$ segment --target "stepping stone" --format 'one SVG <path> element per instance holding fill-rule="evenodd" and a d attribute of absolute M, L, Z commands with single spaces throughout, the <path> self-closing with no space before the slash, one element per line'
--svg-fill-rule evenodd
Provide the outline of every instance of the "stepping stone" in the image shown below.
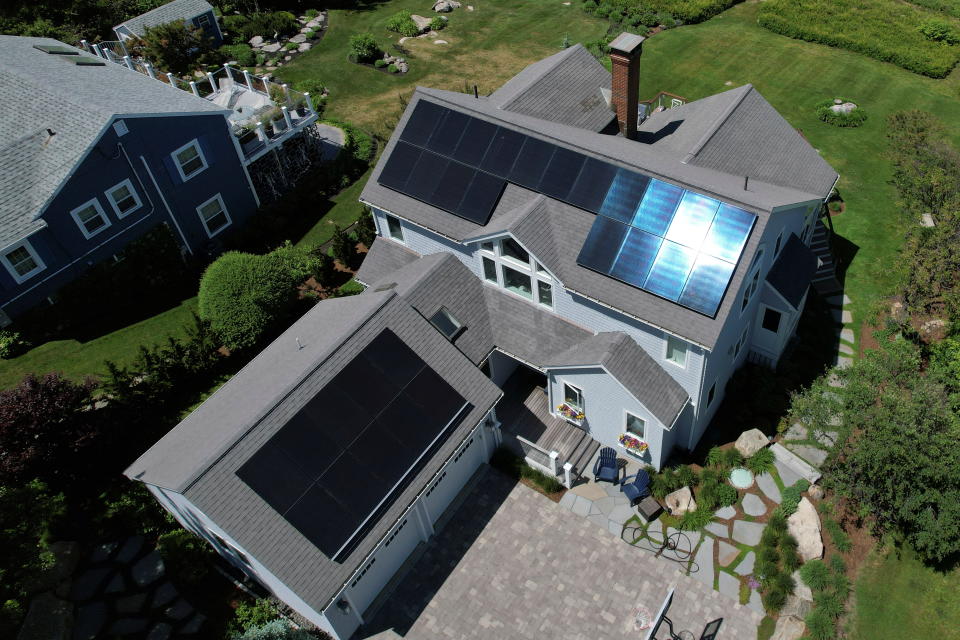
<path fill-rule="evenodd" d="M 766 506 L 760 497 L 751 493 L 747 493 L 743 498 L 741 505 L 745 513 L 752 516 L 760 516 L 766 513 Z"/>
<path fill-rule="evenodd" d="M 793 485 L 798 480 L 802 477 L 799 474 L 785 464 L 779 461 L 775 461 L 775 467 L 782 482 L 785 487 Z"/>
<path fill-rule="evenodd" d="M 156 608 L 167 604 L 173 601 L 178 594 L 176 588 L 169 582 L 165 582 L 156 589 L 152 601 L 151 607 Z"/>
<path fill-rule="evenodd" d="M 846 355 L 853 355 L 854 352 L 852 347 L 844 343 L 840 343 L 838 347 L 839 352 Z"/>
<path fill-rule="evenodd" d="M 855 335 L 853 329 L 845 328 L 840 331 L 840 339 L 846 342 L 855 343 Z"/>
<path fill-rule="evenodd" d="M 772 475 L 767 472 L 756 477 L 756 482 L 758 487 L 765 496 L 772 501 L 778 504 L 782 503 L 782 497 L 779 489 Z"/>
<path fill-rule="evenodd" d="M 935 221 L 930 213 L 921 213 L 921 219 L 920 226 L 929 228 L 935 226 Z"/>
<path fill-rule="evenodd" d="M 740 549 L 724 541 L 718 541 L 719 549 L 718 561 L 721 566 L 728 567 L 738 556 L 740 552 Z"/>
<path fill-rule="evenodd" d="M 614 509 L 617 505 L 617 500 L 612 497 L 605 496 L 593 502 L 593 507 L 590 513 L 602 513 L 607 515 L 611 514 Z M 629 511 L 629 506 L 627 506 L 627 507 Z"/>
<path fill-rule="evenodd" d="M 610 533 L 618 537 L 622 537 L 624 527 L 622 523 L 617 523 L 611 520 L 607 520 L 607 526 Z"/>
<path fill-rule="evenodd" d="M 716 541 L 710 537 L 704 537 L 703 542 L 700 546 L 695 556 L 694 561 L 690 568 L 690 576 L 706 585 L 712 589 L 714 580 L 714 564 L 713 560 Z"/>
<path fill-rule="evenodd" d="M 844 356 L 837 356 L 834 365 L 839 368 L 844 369 L 848 368 L 852 366 L 853 362 L 852 358 Z"/>
<path fill-rule="evenodd" d="M 750 575 L 753 571 L 755 560 L 755 553 L 751 550 L 738 565 L 735 569 L 736 573 L 743 576 Z"/>
<path fill-rule="evenodd" d="M 201 628 L 207 617 L 199 613 L 197 613 L 180 629 L 179 634 L 184 635 L 189 635 L 196 634 Z"/>
<path fill-rule="evenodd" d="M 798 422 L 792 425 L 786 432 L 784 435 L 784 439 L 789 440 L 806 440 L 809 436 L 808 428 Z"/>
<path fill-rule="evenodd" d="M 714 515 L 718 518 L 725 519 L 729 519 L 733 518 L 736 514 L 735 508 L 731 506 L 727 506 L 720 509 L 716 511 Z"/>
<path fill-rule="evenodd" d="M 659 543 L 662 539 L 662 522 L 659 520 L 654 520 L 648 525 L 646 532 L 647 536 L 653 540 Z"/>
<path fill-rule="evenodd" d="M 793 471 L 794 475 L 806 478 L 811 484 L 815 484 L 821 477 L 821 472 L 778 443 L 774 443 L 770 448 L 775 455 L 776 461 L 781 463 Z M 795 479 L 788 483 L 786 479 L 781 475 L 784 485 L 788 486 L 797 480 Z M 778 472 L 781 466 L 777 466 Z"/>
<path fill-rule="evenodd" d="M 740 584 L 738 579 L 725 572 L 720 572 L 718 584 L 720 593 L 734 599 L 739 603 L 739 594 Z"/>
<path fill-rule="evenodd" d="M 108 577 L 113 572 L 112 568 L 107 567 L 105 568 L 91 569 L 86 571 L 77 579 L 73 583 L 70 593 L 70 600 L 77 601 L 84 601 L 93 598 L 99 591 L 100 586 Z"/>
<path fill-rule="evenodd" d="M 839 434 L 837 431 L 818 431 L 815 432 L 815 439 L 823 446 L 831 447 L 835 445 Z"/>
<path fill-rule="evenodd" d="M 590 506 L 590 510 L 587 517 L 596 515 L 598 516 L 605 515 L 601 509 L 597 505 L 594 501 Z"/>
<path fill-rule="evenodd" d="M 187 601 L 180 597 L 172 606 L 167 608 L 164 612 L 164 615 L 175 620 L 184 620 L 195 611 L 193 608 Z"/>
<path fill-rule="evenodd" d="M 752 522 L 741 520 L 736 520 L 733 525 L 733 539 L 738 542 L 751 546 L 755 546 L 759 543 L 761 535 L 765 525 L 760 523 Z"/>
<path fill-rule="evenodd" d="M 609 495 L 605 489 L 610 485 L 606 483 L 593 483 L 588 483 L 579 485 L 570 490 L 570 493 L 595 501 L 600 499 L 605 498 Z"/>
<path fill-rule="evenodd" d="M 602 528 L 607 528 L 608 524 L 608 520 L 607 516 L 601 513 L 602 514 L 592 514 L 588 516 L 588 520 L 598 526 Z"/>
<path fill-rule="evenodd" d="M 162 559 L 158 552 L 154 550 L 135 564 L 131 569 L 131 575 L 136 583 L 141 587 L 155 582 L 163 576 L 164 572 L 164 567 Z"/>
<path fill-rule="evenodd" d="M 558 504 L 563 507 L 567 509 L 572 509 L 573 505 L 578 497 L 571 491 L 566 491 Z"/>
<path fill-rule="evenodd" d="M 98 545 L 88 559 L 92 563 L 99 563 L 108 560 L 116 550 L 119 545 L 117 542 L 112 542 Z"/>
<path fill-rule="evenodd" d="M 127 539 L 119 551 L 116 555 L 115 560 L 120 563 L 125 564 L 129 563 L 138 556 L 142 549 L 144 544 L 144 538 L 141 536 L 134 536 Z"/>
<path fill-rule="evenodd" d="M 845 294 L 838 294 L 829 296 L 825 299 L 828 304 L 832 306 L 839 307 L 845 306 L 851 303 L 851 299 Z"/>
<path fill-rule="evenodd" d="M 139 593 L 119 599 L 116 603 L 115 607 L 118 612 L 128 614 L 138 613 L 143 607 L 147 599 L 148 593 Z"/>
<path fill-rule="evenodd" d="M 626 499 L 622 492 L 620 490 L 619 486 L 609 485 L 605 485 L 604 490 L 606 495 L 610 497 L 617 497 L 621 498 Z"/>
<path fill-rule="evenodd" d="M 573 513 L 580 516 L 586 517 L 590 512 L 592 505 L 592 501 L 578 495 L 572 509 Z"/>
<path fill-rule="evenodd" d="M 765 611 L 763 607 L 761 598 L 759 592 L 755 590 L 751 590 L 750 597 L 747 606 L 752 610 L 756 612 L 761 615 L 765 615 Z"/>
<path fill-rule="evenodd" d="M 609 512 L 608 516 L 609 520 L 620 524 L 621 526 L 635 514 L 633 510 L 627 502 L 616 506 Z"/>
<path fill-rule="evenodd" d="M 788 448 L 805 460 L 817 466 L 822 465 L 828 455 L 827 451 L 808 445 L 788 445 Z"/>
<path fill-rule="evenodd" d="M 729 538 L 729 525 L 716 522 L 711 522 L 705 526 L 705 530 L 719 537 L 725 538 Z"/>
<path fill-rule="evenodd" d="M 109 582 L 104 591 L 106 593 L 118 593 L 126 590 L 126 585 L 122 573 L 117 573 Z"/>
<path fill-rule="evenodd" d="M 147 635 L 146 640 L 169 640 L 172 633 L 172 627 L 169 625 L 163 622 L 155 624 Z"/>
<path fill-rule="evenodd" d="M 91 640 L 100 637 L 100 632 L 107 620 L 107 606 L 102 602 L 96 602 L 91 604 L 80 607 L 74 624 L 73 633 L 73 640 Z"/>
<path fill-rule="evenodd" d="M 852 315 L 850 311 L 837 309 L 833 309 L 832 314 L 835 321 L 841 324 L 851 324 L 853 321 Z"/>
<path fill-rule="evenodd" d="M 143 618 L 121 618 L 114 621 L 110 627 L 110 633 L 122 636 L 143 632 L 148 627 L 149 621 Z"/>

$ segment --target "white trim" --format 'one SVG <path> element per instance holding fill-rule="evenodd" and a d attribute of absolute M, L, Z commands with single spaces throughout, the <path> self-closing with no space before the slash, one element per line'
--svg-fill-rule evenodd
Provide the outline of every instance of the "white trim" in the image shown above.
<path fill-rule="evenodd" d="M 206 232 L 208 237 L 212 238 L 233 224 L 230 216 L 220 193 L 217 193 L 211 198 L 197 206 L 196 210 Z M 222 212 L 226 218 L 227 222 L 223 225 L 211 233 L 210 229 L 204 216 L 201 210 L 214 201 L 218 201 Z"/>
<path fill-rule="evenodd" d="M 648 439 L 646 435 L 646 420 L 635 413 L 625 408 L 623 410 L 624 414 L 623 425 L 623 433 L 630 433 L 630 434 L 638 437 L 649 445 Z M 637 418 L 642 423 L 643 427 L 643 434 L 639 435 L 629 431 L 628 428 L 627 415 Z"/>
<path fill-rule="evenodd" d="M 665 360 L 682 369 L 687 369 L 687 357 L 689 353 L 688 342 L 667 333 L 665 343 L 665 353 L 664 358 Z M 683 349 L 683 362 L 681 363 L 670 358 L 670 344 L 671 340 L 682 343 Z"/>
<path fill-rule="evenodd" d="M 95 197 L 70 211 L 70 213 L 81 232 L 86 239 L 90 239 L 110 227 L 112 223 L 105 213 L 97 198 Z M 89 208 L 92 205 L 105 224 L 91 232 L 87 230 L 83 222 L 79 217 L 79 213 Z"/>
<path fill-rule="evenodd" d="M 778 336 L 781 334 L 780 330 L 783 326 L 784 312 L 764 304 L 760 305 L 762 312 L 759 319 L 760 328 L 763 330 Z M 765 317 L 768 310 L 779 314 L 778 325 L 777 331 L 772 331 L 764 326 L 765 322 Z"/>
<path fill-rule="evenodd" d="M 387 237 L 392 240 L 400 243 L 406 246 L 406 240 L 402 223 L 400 218 L 384 211 L 385 222 L 386 224 Z M 399 237 L 394 236 L 390 223 L 391 219 L 395 220 L 399 229 Z"/>
<path fill-rule="evenodd" d="M 572 384 L 561 378 L 557 379 L 564 388 L 568 386 L 572 389 L 576 390 L 580 399 L 579 405 L 570 405 L 584 413 L 585 413 L 583 404 L 585 404 L 583 392 L 580 388 Z M 562 388 L 564 400 L 563 404 L 569 404 L 566 399 L 566 389 Z"/>
<path fill-rule="evenodd" d="M 198 175 L 208 168 L 208 164 L 198 141 L 196 138 L 186 144 L 175 150 L 170 155 L 183 182 L 187 181 Z M 188 175 L 185 174 L 178 156 L 182 152 L 191 147 L 194 147 L 203 166 Z"/>
<path fill-rule="evenodd" d="M 0 253 L 0 257 L 5 267 L 17 284 L 21 284 L 46 268 L 45 264 L 34 249 L 28 239 L 23 239 L 3 249 Z M 13 263 L 7 258 L 8 254 L 22 247 L 25 249 L 36 264 L 35 268 L 23 275 L 19 274 L 14 267 Z"/>
<path fill-rule="evenodd" d="M 114 211 L 118 218 L 121 219 L 136 211 L 142 207 L 142 202 L 130 179 L 125 179 L 104 192 Z M 126 186 L 130 194 L 136 202 L 136 206 L 124 212 L 119 209 L 117 202 L 113 196 L 113 192 L 124 186 Z"/>

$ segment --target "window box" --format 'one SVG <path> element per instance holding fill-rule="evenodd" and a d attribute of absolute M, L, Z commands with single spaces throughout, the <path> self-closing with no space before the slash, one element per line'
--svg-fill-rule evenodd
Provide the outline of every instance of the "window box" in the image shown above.
<path fill-rule="evenodd" d="M 636 456 L 643 456 L 647 451 L 649 447 L 647 443 L 639 438 L 629 433 L 621 433 L 618 439 L 619 445 L 629 453 L 633 454 Z"/>
<path fill-rule="evenodd" d="M 563 403 L 556 408 L 559 414 L 569 421 L 579 425 L 581 424 L 585 418 L 585 414 L 582 410 L 567 403 Z"/>

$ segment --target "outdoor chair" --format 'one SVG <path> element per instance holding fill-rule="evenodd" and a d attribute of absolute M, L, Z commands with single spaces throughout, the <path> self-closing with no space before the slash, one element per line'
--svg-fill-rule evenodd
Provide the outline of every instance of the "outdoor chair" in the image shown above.
<path fill-rule="evenodd" d="M 641 470 L 635 474 L 624 479 L 619 491 L 626 495 L 630 502 L 630 506 L 632 506 L 645 497 L 649 495 L 649 490 L 650 478 L 648 472 Z"/>
<path fill-rule="evenodd" d="M 606 447 L 600 450 L 599 455 L 593 469 L 594 482 L 605 481 L 613 483 L 615 485 L 619 483 L 619 470 L 616 453 L 611 447 Z"/>

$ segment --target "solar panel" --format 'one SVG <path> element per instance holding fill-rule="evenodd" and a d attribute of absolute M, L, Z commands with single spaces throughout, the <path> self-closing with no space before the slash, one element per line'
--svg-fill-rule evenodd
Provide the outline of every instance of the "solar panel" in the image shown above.
<path fill-rule="evenodd" d="M 510 181 L 532 189 L 536 189 L 544 172 L 548 165 L 556 147 L 553 145 L 535 138 L 527 137 L 520 151 L 509 175 Z"/>
<path fill-rule="evenodd" d="M 586 158 L 582 155 L 564 148 L 556 147 L 552 159 L 544 172 L 537 190 L 549 196 L 562 200 L 566 200 L 585 162 Z"/>
<path fill-rule="evenodd" d="M 400 140 L 418 146 L 425 146 L 439 121 L 449 110 L 433 103 L 421 100 L 415 108 L 401 134 Z"/>
<path fill-rule="evenodd" d="M 603 202 L 597 213 L 629 224 L 633 219 L 650 179 L 645 176 L 620 168 L 610 185 Z"/>
<path fill-rule="evenodd" d="M 426 145 L 428 149 L 442 155 L 449 156 L 456 149 L 470 116 L 455 111 L 447 110 L 445 116 L 436 126 Z"/>
<path fill-rule="evenodd" d="M 610 275 L 639 287 L 643 287 L 647 275 L 656 257 L 662 239 L 635 228 L 631 228 L 610 271 Z"/>
<path fill-rule="evenodd" d="M 617 257 L 622 243 L 630 228 L 607 217 L 598 216 L 595 221 L 577 259 L 579 264 L 602 273 L 608 273 Z"/>
<path fill-rule="evenodd" d="M 355 544 L 364 530 L 373 525 L 440 440 L 441 436 L 462 418 L 471 405 L 389 329 L 383 330 L 239 469 L 236 475 L 327 556 L 339 561 Z"/>
<path fill-rule="evenodd" d="M 508 176 L 520 150 L 526 140 L 526 136 L 514 131 L 500 127 L 493 138 L 485 156 L 479 168 L 505 179 Z"/>
<path fill-rule="evenodd" d="M 454 159 L 474 167 L 479 166 L 485 155 L 498 127 L 491 123 L 471 117 L 452 156 Z"/>
<path fill-rule="evenodd" d="M 596 213 L 603 202 L 613 180 L 617 173 L 617 167 L 593 158 L 587 158 L 576 182 L 573 186 L 567 200 L 573 205 Z"/>
<path fill-rule="evenodd" d="M 393 151 L 388 162 L 384 167 L 379 178 L 380 183 L 388 187 L 399 191 L 403 190 L 412 171 L 424 150 L 403 142 L 398 142 Z"/>

